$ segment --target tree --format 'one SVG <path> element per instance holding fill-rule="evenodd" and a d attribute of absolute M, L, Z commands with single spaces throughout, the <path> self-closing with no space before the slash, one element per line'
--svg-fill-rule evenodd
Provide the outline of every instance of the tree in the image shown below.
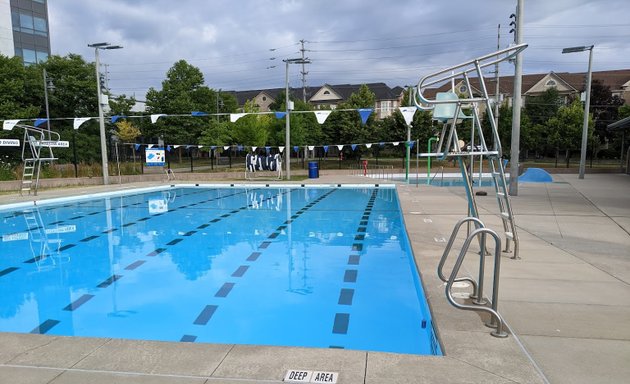
<path fill-rule="evenodd" d="M 131 111 L 134 106 L 136 102 L 135 97 L 128 97 L 123 94 L 118 96 L 112 97 L 109 98 L 109 106 L 111 110 L 111 115 L 116 115 L 127 116 L 131 114 Z"/>
<path fill-rule="evenodd" d="M 569 165 L 571 151 L 580 148 L 582 136 L 583 124 L 583 116 L 584 112 L 580 101 L 576 100 L 571 104 L 560 108 L 555 116 L 549 119 L 546 124 L 550 140 L 550 144 L 554 145 L 556 149 L 556 158 L 559 150 L 564 149 L 567 168 Z M 590 121 L 589 126 L 588 139 L 592 134 L 592 121 Z"/>
<path fill-rule="evenodd" d="M 544 124 L 552 117 L 556 114 L 560 107 L 564 104 L 563 99 L 555 87 L 549 88 L 539 96 L 527 96 L 524 109 L 525 114 L 528 116 L 529 120 L 532 124 Z"/>

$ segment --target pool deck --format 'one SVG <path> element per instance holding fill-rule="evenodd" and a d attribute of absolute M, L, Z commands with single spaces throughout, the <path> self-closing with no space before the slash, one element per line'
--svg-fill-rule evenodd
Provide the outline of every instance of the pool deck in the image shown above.
<path fill-rule="evenodd" d="M 338 383 L 394 384 L 399 383 L 622 383 L 630 377 L 630 211 L 630 176 L 619 174 L 587 174 L 585 180 L 578 180 L 577 175 L 555 175 L 553 184 L 520 183 L 518 196 L 512 198 L 520 240 L 520 261 L 505 253 L 501 263 L 499 311 L 515 334 L 503 339 L 492 337 L 478 314 L 456 309 L 446 302 L 443 283 L 436 276 L 436 267 L 455 223 L 466 215 L 466 203 L 462 188 L 445 188 L 397 184 L 406 224 L 445 355 L 441 357 L 405 355 L 345 350 L 209 344 L 152 342 L 125 340 L 0 333 L 0 383 L 64 384 L 77 383 L 206 383 L 211 384 L 280 383 L 288 369 L 339 372 Z M 165 184 L 146 183 L 47 190 L 40 192 L 40 199 Z M 498 230 L 501 225 L 493 189 L 483 188 L 489 195 L 477 198 L 482 220 L 491 228 Z M 374 180 L 340 174 L 324 174 L 319 178 L 298 183 L 374 183 Z M 0 205 L 28 200 L 15 194 L 0 195 Z M 478 257 L 472 252 L 462 268 L 472 272 L 477 268 Z"/>

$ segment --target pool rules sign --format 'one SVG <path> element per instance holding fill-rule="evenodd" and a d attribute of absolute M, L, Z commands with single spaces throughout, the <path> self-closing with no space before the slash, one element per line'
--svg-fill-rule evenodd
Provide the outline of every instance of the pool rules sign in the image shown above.
<path fill-rule="evenodd" d="M 146 149 L 146 153 L 145 157 L 147 166 L 165 166 L 165 153 L 164 148 L 153 148 L 151 149 Z"/>
<path fill-rule="evenodd" d="M 313 371 L 292 369 L 293 370 L 288 370 L 284 378 L 284 381 L 290 383 L 329 383 L 336 384 L 339 374 L 336 372 Z"/>

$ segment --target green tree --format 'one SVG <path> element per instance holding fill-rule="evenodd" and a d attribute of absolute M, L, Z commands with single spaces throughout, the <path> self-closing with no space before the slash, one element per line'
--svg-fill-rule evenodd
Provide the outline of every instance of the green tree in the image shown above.
<path fill-rule="evenodd" d="M 549 88 L 539 96 L 526 96 L 524 111 L 532 124 L 545 124 L 551 117 L 555 116 L 560 107 L 564 105 L 564 101 L 555 87 Z"/>
<path fill-rule="evenodd" d="M 136 102 L 135 97 L 128 97 L 123 94 L 118 96 L 112 97 L 109 98 L 109 106 L 111 110 L 111 115 L 118 115 L 127 116 L 131 115 L 131 111 L 134 106 Z"/>
<path fill-rule="evenodd" d="M 565 159 L 568 168 L 569 164 L 571 151 L 580 148 L 582 136 L 583 118 L 583 109 L 580 101 L 576 100 L 570 105 L 561 107 L 556 115 L 548 120 L 546 125 L 551 144 L 555 146 L 557 154 L 561 150 L 565 149 Z M 592 134 L 592 121 L 589 121 L 588 139 Z"/>
<path fill-rule="evenodd" d="M 29 118 L 37 116 L 40 110 L 39 103 L 33 103 L 32 97 L 29 97 L 28 83 L 33 72 L 24 67 L 22 60 L 18 57 L 9 58 L 0 54 L 0 119 L 10 119 Z"/>

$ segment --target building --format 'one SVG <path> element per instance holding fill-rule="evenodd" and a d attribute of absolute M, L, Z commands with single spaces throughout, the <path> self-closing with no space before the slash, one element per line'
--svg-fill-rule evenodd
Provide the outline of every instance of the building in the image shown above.
<path fill-rule="evenodd" d="M 47 0 L 0 0 L 0 44 L 0 53 L 10 57 L 17 56 L 21 57 L 26 65 L 44 61 L 51 55 L 48 16 Z"/>

